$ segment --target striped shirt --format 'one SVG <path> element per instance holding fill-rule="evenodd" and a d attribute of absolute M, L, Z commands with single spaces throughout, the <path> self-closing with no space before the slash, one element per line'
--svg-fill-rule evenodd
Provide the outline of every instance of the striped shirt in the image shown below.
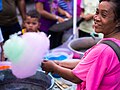
<path fill-rule="evenodd" d="M 73 0 L 71 0 L 68 2 L 67 2 L 64 0 L 59 0 L 59 3 L 58 4 L 60 8 L 66 11 L 70 14 L 73 15 Z"/>

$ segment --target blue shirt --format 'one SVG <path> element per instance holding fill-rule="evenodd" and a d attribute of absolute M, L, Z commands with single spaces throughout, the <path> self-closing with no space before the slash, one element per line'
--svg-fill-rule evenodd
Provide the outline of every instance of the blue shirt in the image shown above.
<path fill-rule="evenodd" d="M 59 3 L 58 4 L 60 8 L 66 11 L 70 14 L 73 15 L 73 0 L 71 0 L 68 2 L 67 2 L 63 0 L 59 0 Z"/>
<path fill-rule="evenodd" d="M 0 10 L 1 12 L 3 8 L 2 7 L 2 0 L 0 0 Z"/>

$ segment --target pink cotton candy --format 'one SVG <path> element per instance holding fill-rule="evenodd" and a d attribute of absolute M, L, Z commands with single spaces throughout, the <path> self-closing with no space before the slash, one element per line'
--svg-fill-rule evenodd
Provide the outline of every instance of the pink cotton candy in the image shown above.
<path fill-rule="evenodd" d="M 42 32 L 38 33 L 32 32 L 28 32 L 30 33 L 24 33 L 26 34 L 22 35 L 22 39 L 24 40 L 26 46 L 27 46 L 22 54 L 22 55 L 19 61 L 15 63 L 12 63 L 12 73 L 18 78 L 26 78 L 35 74 L 38 68 L 41 64 L 41 63 L 43 60 L 44 55 L 46 54 L 49 48 L 49 40 L 46 35 Z"/>

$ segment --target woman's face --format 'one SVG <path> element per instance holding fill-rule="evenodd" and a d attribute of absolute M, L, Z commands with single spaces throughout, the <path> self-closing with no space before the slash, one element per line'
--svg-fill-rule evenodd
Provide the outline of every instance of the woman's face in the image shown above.
<path fill-rule="evenodd" d="M 113 3 L 105 1 L 102 1 L 99 5 L 96 11 L 96 14 L 94 16 L 94 25 L 93 26 L 95 30 L 95 32 L 99 33 L 103 33 L 104 35 L 104 36 L 108 37 L 113 33 L 115 32 L 116 22 L 114 19 L 115 15 L 113 10 L 114 6 L 113 8 Z"/>

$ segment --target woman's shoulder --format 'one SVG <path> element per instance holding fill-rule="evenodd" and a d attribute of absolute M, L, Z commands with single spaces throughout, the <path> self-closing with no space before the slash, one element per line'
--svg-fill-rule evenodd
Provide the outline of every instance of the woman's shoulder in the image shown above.
<path fill-rule="evenodd" d="M 114 52 L 111 47 L 106 44 L 100 43 L 101 42 L 98 43 L 86 51 L 85 54 L 88 54 L 94 56 L 98 56 L 103 54 L 104 55 L 108 54 L 106 55 L 113 53 Z"/>
<path fill-rule="evenodd" d="M 111 38 L 105 38 L 102 40 L 108 40 L 112 41 L 116 43 L 120 46 L 120 40 L 119 39 Z"/>
<path fill-rule="evenodd" d="M 104 55 L 107 55 L 105 54 L 110 55 L 114 55 L 115 53 L 113 49 L 108 45 L 100 42 L 104 40 L 110 40 L 116 43 L 120 46 L 120 40 L 113 38 L 105 38 L 107 39 L 103 39 L 98 43 L 94 46 L 91 48 L 91 51 L 94 53 L 99 53 L 100 55 L 100 53 Z"/>

